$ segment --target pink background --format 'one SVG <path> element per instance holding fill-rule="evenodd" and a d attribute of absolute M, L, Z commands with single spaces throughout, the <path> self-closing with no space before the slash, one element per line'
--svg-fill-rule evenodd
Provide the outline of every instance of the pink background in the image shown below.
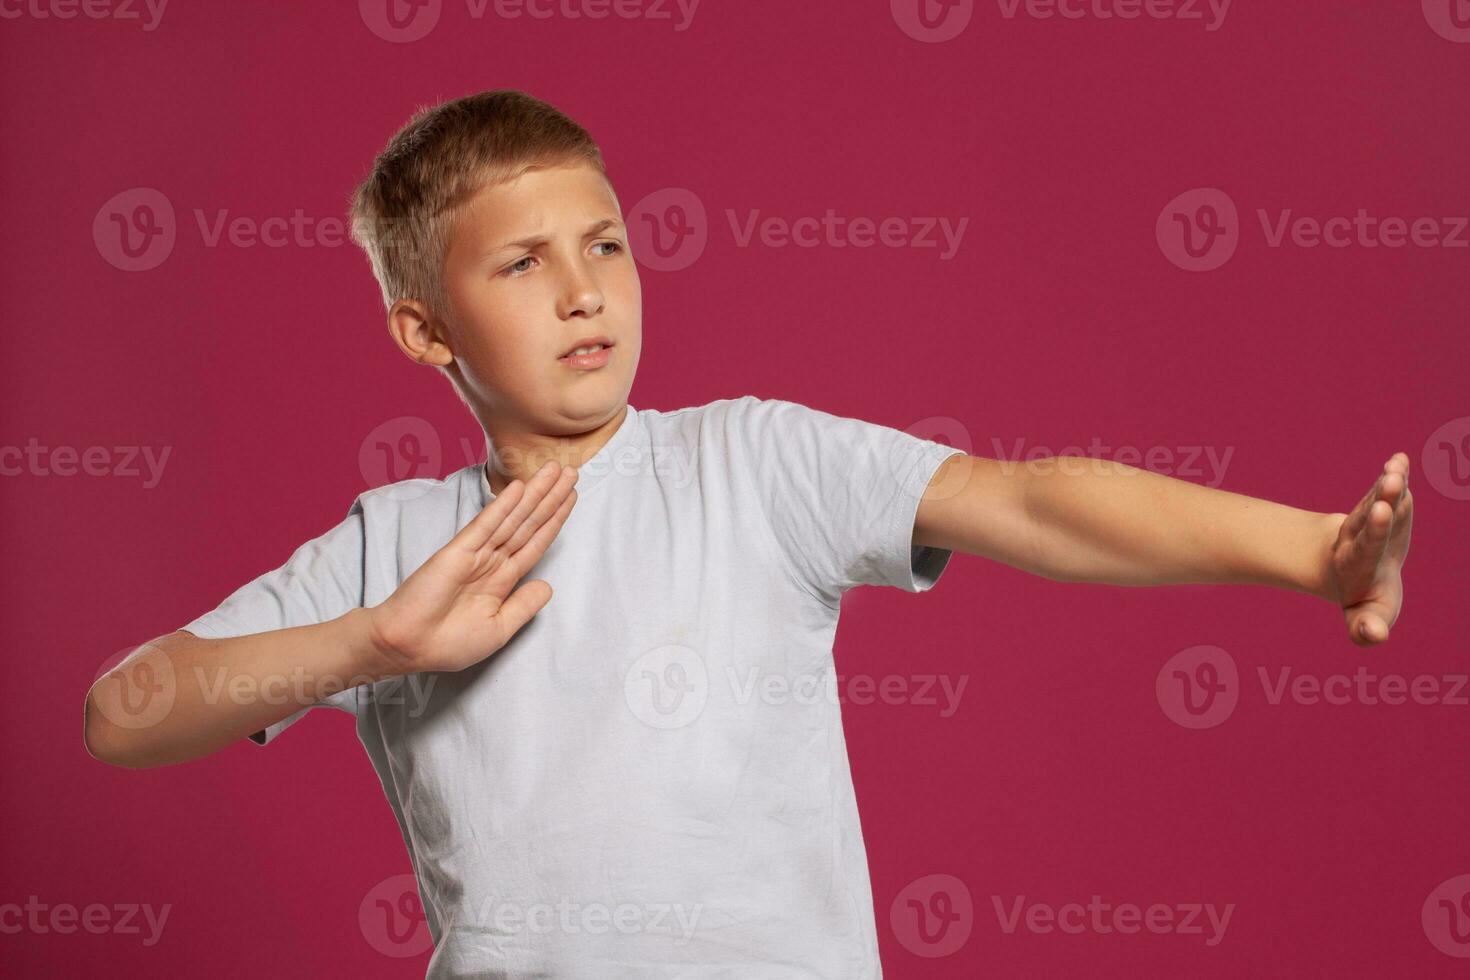
<path fill-rule="evenodd" d="M 1349 510 L 1394 450 L 1410 453 L 1418 514 L 1405 611 L 1388 645 L 1367 652 L 1349 644 L 1338 611 L 1306 596 L 1257 588 L 1063 586 L 961 554 L 929 595 L 863 588 L 848 595 L 835 657 L 842 675 L 969 677 L 957 712 L 917 703 L 844 706 L 887 977 L 1463 976 L 1468 963 L 1437 948 L 1425 900 L 1469 868 L 1466 706 L 1270 703 L 1257 668 L 1322 677 L 1355 669 L 1443 678 L 1467 672 L 1466 491 L 1449 466 L 1467 467 L 1467 248 L 1269 245 L 1257 215 L 1464 217 L 1470 47 L 1433 30 L 1434 2 L 1236 2 L 1216 31 L 1204 20 L 1007 17 L 1000 3 L 961 4 L 971 17 L 950 41 L 917 40 L 911 2 L 704 2 L 683 31 L 677 19 L 507 19 L 445 0 L 433 29 L 413 43 L 381 39 L 357 4 L 188 4 L 176 0 L 152 31 L 133 20 L 37 17 L 34 4 L 0 25 L 6 330 L 0 445 L 86 448 L 140 446 L 172 454 L 156 487 L 139 476 L 58 476 L 28 465 L 4 478 L 7 648 L 1 903 L 170 905 L 162 937 L 25 930 L 0 937 L 5 974 L 420 976 L 428 957 L 385 956 L 358 927 L 363 897 L 411 867 L 402 839 L 347 717 L 322 710 L 265 749 L 242 742 L 208 760 L 138 773 L 90 760 L 80 730 L 83 693 L 108 657 L 190 620 L 339 520 L 365 481 L 357 450 L 376 425 L 418 415 L 441 437 L 446 473 L 482 438 L 444 380 L 409 364 L 387 339 L 378 289 L 355 245 L 207 247 L 193 215 L 337 219 L 373 156 L 416 106 L 492 87 L 520 87 L 563 108 L 600 139 L 625 210 L 670 187 L 690 190 L 707 211 L 705 251 L 676 272 L 643 267 L 645 344 L 633 405 L 666 410 L 746 393 L 786 398 L 1001 455 L 1088 445 L 1152 447 L 1179 466 L 1194 446 L 1231 453 L 1223 487 L 1320 511 Z M 1004 932 L 993 902 L 1086 903 L 1094 893 L 1109 903 L 1236 905 L 1222 942 L 1201 935 Z M 957 255 L 915 247 L 739 246 L 725 214 L 819 218 L 829 207 L 843 217 L 970 220 Z M 1154 688 L 1170 657 L 1205 644 L 1225 650 L 1239 669 L 1238 705 L 1224 722 L 1194 730 L 1169 719 Z M 1196 188 L 1220 189 L 1239 210 L 1237 251 L 1213 272 L 1180 269 L 1154 231 L 1170 201 Z M 92 234 L 116 194 L 156 188 L 177 212 L 173 251 L 146 272 L 117 269 Z M 914 942 L 900 902 L 933 876 L 974 911 L 954 952 Z"/>

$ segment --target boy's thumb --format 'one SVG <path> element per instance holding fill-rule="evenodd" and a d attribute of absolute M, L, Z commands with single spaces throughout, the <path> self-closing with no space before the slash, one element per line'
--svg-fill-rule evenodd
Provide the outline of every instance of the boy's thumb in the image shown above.
<path fill-rule="evenodd" d="M 509 595 L 498 611 L 497 616 L 504 622 L 508 635 L 519 629 L 535 615 L 552 598 L 553 590 L 545 580 L 535 579 L 523 583 Z"/>

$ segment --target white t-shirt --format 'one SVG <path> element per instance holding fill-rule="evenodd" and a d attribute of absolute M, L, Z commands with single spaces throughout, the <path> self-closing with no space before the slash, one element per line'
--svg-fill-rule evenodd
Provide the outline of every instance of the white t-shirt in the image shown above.
<path fill-rule="evenodd" d="M 427 977 L 694 978 L 873 980 L 881 975 L 869 876 L 835 687 L 832 651 L 842 592 L 863 583 L 924 592 L 937 582 L 952 552 L 911 546 L 919 495 L 953 447 L 782 400 L 746 396 L 668 412 L 631 407 L 612 438 L 579 468 L 578 503 L 530 575 L 550 582 L 555 596 L 504 648 L 464 671 L 416 674 L 352 688 L 319 703 L 350 711 L 405 838 L 435 950 Z M 183 628 L 203 637 L 220 638 L 326 621 L 359 606 L 376 606 L 493 499 L 481 463 L 439 479 L 412 479 L 361 493 L 344 520 Z M 252 738 L 267 744 L 310 710 L 305 708 Z"/>

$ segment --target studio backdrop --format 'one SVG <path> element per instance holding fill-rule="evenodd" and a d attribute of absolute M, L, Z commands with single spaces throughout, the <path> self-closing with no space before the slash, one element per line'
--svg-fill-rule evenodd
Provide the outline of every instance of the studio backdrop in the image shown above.
<path fill-rule="evenodd" d="M 81 706 L 89 685 L 130 650 L 195 618 L 341 520 L 358 493 L 402 479 L 443 476 L 485 458 L 484 437 L 443 376 L 406 359 L 388 336 L 380 291 L 347 226 L 348 197 L 386 141 L 417 108 L 485 89 L 518 88 L 558 106 L 598 139 L 623 209 L 643 289 L 643 349 L 632 405 L 669 410 L 753 393 L 879 423 L 993 459 L 1089 456 L 1320 512 L 1349 511 L 1392 452 L 1408 452 L 1418 514 L 1404 610 L 1387 645 L 1354 647 L 1330 602 L 1258 587 L 1137 588 L 1057 583 L 961 554 L 929 593 L 862 587 L 845 595 L 832 678 L 791 678 L 785 697 L 839 697 L 869 865 L 885 977 L 1461 977 L 1470 962 L 1470 706 L 1465 556 L 1470 545 L 1470 192 L 1470 4 L 1462 0 L 832 0 L 369 0 L 320 3 L 4 0 L 0 5 L 0 177 L 6 329 L 0 404 L 4 555 L 0 969 L 6 976 L 421 976 L 431 951 L 404 841 L 348 716 L 315 710 L 265 748 L 242 741 L 205 760 L 139 771 L 104 765 L 85 750 Z"/>

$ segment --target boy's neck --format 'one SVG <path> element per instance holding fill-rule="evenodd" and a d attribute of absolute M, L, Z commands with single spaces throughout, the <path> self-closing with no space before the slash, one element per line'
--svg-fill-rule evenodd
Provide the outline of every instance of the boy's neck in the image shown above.
<path fill-rule="evenodd" d="M 492 454 L 484 469 L 493 495 L 499 495 L 512 480 L 528 481 L 547 461 L 554 461 L 578 468 L 594 456 L 616 433 L 626 417 L 629 408 L 625 403 L 613 417 L 601 425 L 584 433 L 568 436 L 549 436 L 524 432 L 505 433 L 499 436 L 492 434 L 490 439 Z"/>

